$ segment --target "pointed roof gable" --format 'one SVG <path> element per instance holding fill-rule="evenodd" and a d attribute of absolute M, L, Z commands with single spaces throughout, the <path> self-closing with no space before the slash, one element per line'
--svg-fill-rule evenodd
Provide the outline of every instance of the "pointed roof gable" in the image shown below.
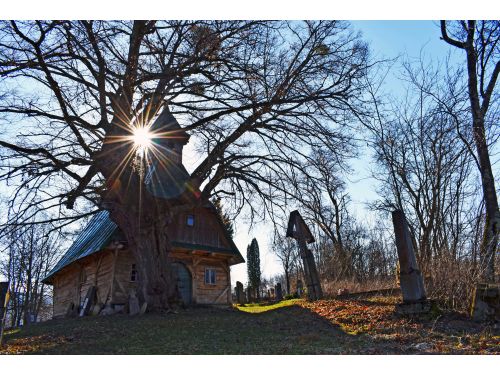
<path fill-rule="evenodd" d="M 189 135 L 184 131 L 166 105 L 151 127 L 150 131 L 155 135 L 152 140 L 157 146 L 158 151 L 147 171 L 144 182 L 149 193 L 158 198 L 171 199 L 178 198 L 188 189 L 190 176 L 180 160 L 171 156 L 175 153 L 182 153 L 182 150 L 174 150 L 164 143 L 176 142 L 185 145 L 189 140 Z"/>
<path fill-rule="evenodd" d="M 188 143 L 190 136 L 186 132 L 179 124 L 175 117 L 172 115 L 167 104 L 151 126 L 150 131 L 155 134 L 159 135 L 159 140 L 167 138 L 171 141 L 176 142 L 180 142 L 184 145 Z"/>

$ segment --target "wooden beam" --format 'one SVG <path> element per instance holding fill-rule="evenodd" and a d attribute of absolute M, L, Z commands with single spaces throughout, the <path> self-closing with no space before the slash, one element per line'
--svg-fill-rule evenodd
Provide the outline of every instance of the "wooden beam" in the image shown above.
<path fill-rule="evenodd" d="M 308 292 L 307 292 L 309 300 L 317 300 L 323 298 L 323 294 L 313 254 L 307 247 L 307 242 L 310 243 L 315 241 L 308 227 L 300 215 L 298 211 L 293 211 L 290 216 L 287 232 L 287 237 L 291 237 L 296 239 L 298 243 L 300 251 L 300 256 L 302 259 Z"/>
<path fill-rule="evenodd" d="M 226 286 L 226 287 L 219 295 L 215 300 L 214 303 L 215 301 L 215 303 L 219 301 L 224 294 L 227 293 L 227 292 L 229 288 L 229 286 Z"/>

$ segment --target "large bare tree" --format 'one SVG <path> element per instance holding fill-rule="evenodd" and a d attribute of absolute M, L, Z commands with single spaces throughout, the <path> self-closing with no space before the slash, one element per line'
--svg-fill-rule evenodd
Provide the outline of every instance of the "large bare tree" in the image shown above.
<path fill-rule="evenodd" d="M 485 263 L 483 278 L 487 281 L 494 281 L 495 275 L 495 254 L 498 248 L 500 228 L 500 214 L 497 195 L 488 146 L 487 135 L 487 117 L 492 104 L 496 98 L 495 86 L 500 72 L 500 21 L 477 21 L 471 20 L 455 22 L 451 25 L 445 21 L 441 21 L 441 29 L 442 39 L 447 43 L 464 51 L 466 55 L 469 100 L 470 100 L 473 134 L 481 180 L 486 213 L 486 221 L 481 248 L 482 263 Z"/>
<path fill-rule="evenodd" d="M 344 22 L 170 21 L 79 21 L 2 22 L 0 29 L 0 124 L 3 134 L 0 140 L 2 178 L 14 187 L 10 204 L 19 208 L 17 222 L 33 221 L 28 213 L 34 203 L 50 211 L 61 226 L 105 207 L 123 232 L 138 262 L 142 294 L 151 308 L 168 308 L 173 288 L 169 275 L 168 255 L 171 246 L 165 230 L 181 207 L 203 204 L 212 196 L 231 199 L 237 209 L 248 206 L 252 213 L 271 213 L 287 198 L 287 184 L 278 177 L 284 173 L 292 173 L 297 164 L 309 157 L 311 148 L 335 149 L 343 140 L 343 126 L 363 114 L 362 92 L 367 68 L 367 48 Z M 147 160 L 142 149 L 130 141 L 134 129 L 149 126 L 165 107 L 177 118 L 196 146 L 199 158 L 189 177 L 189 192 L 179 199 L 159 199 L 144 189 L 143 171 L 155 157 L 163 165 L 168 163 L 168 153 L 159 146 Z M 153 135 L 159 139 L 176 136 L 167 132 Z"/>

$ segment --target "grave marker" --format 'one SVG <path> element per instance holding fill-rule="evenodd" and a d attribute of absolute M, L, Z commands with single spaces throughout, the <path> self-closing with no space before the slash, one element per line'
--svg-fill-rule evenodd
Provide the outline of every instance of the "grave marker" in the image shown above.
<path fill-rule="evenodd" d="M 241 282 L 237 281 L 236 284 L 236 299 L 238 304 L 244 304 L 246 303 L 244 289 L 243 290 L 243 285 Z"/>
<path fill-rule="evenodd" d="M 315 241 L 308 227 L 297 210 L 295 210 L 290 215 L 286 236 L 296 239 L 298 241 L 300 252 L 300 256 L 303 262 L 305 276 L 307 288 L 308 299 L 313 300 L 322 299 L 323 294 L 313 254 L 307 247 L 307 243 L 312 243 Z"/>
<path fill-rule="evenodd" d="M 277 283 L 275 289 L 275 298 L 277 301 L 281 301 L 283 299 L 283 295 L 281 283 Z"/>
<path fill-rule="evenodd" d="M 400 271 L 400 286 L 403 298 L 403 303 L 396 306 L 396 311 L 401 314 L 406 315 L 410 315 L 430 312 L 433 303 L 427 299 L 422 275 L 417 263 L 411 235 L 406 218 L 401 210 L 394 210 L 392 214 Z"/>

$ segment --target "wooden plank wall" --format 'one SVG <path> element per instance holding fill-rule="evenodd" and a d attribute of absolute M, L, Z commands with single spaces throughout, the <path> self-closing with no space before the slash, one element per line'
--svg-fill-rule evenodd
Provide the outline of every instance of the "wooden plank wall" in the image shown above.
<path fill-rule="evenodd" d="M 192 277 L 193 286 L 192 290 L 193 294 L 192 298 L 193 303 L 204 304 L 226 304 L 231 303 L 231 294 L 228 262 L 226 258 L 216 258 L 212 256 L 206 256 L 178 253 L 171 253 L 172 262 L 178 261 L 183 263 L 188 269 Z M 137 285 L 130 281 L 130 275 L 134 258 L 132 254 L 129 250 L 121 250 L 116 263 L 114 292 L 112 298 L 112 303 L 118 304 L 127 302 L 128 292 Z M 208 267 L 216 269 L 216 285 L 211 285 L 205 284 L 205 268 Z"/>
<path fill-rule="evenodd" d="M 86 275 L 85 281 L 80 283 L 79 298 L 80 304 L 81 306 L 88 291 L 91 286 L 96 286 L 97 290 L 97 302 L 104 304 L 110 296 L 110 290 L 111 272 L 113 264 L 114 253 L 110 250 L 106 250 L 84 259 L 80 262 Z"/>
<path fill-rule="evenodd" d="M 126 304 L 130 290 L 136 288 L 137 283 L 130 280 L 132 266 L 135 262 L 133 255 L 128 249 L 119 250 L 107 249 L 74 263 L 62 271 L 55 277 L 54 286 L 54 317 L 64 316 L 71 301 L 80 306 L 89 288 L 93 286 L 97 286 L 97 298 L 99 303 Z M 172 260 L 184 263 L 190 272 L 192 277 L 193 303 L 204 304 L 226 304 L 231 303 L 230 273 L 227 258 L 218 257 L 207 255 L 197 255 L 181 253 L 172 253 Z M 216 285 L 205 284 L 205 268 L 212 268 L 216 270 Z M 115 254 L 117 254 L 116 261 L 113 267 Z"/>
<path fill-rule="evenodd" d="M 226 260 L 218 259 L 212 259 L 208 257 L 201 257 L 195 268 L 195 274 L 196 276 L 193 285 L 196 285 L 196 303 L 201 304 L 227 304 L 231 294 L 229 275 L 229 268 Z M 216 285 L 205 284 L 205 268 L 212 268 L 216 270 Z"/>
<path fill-rule="evenodd" d="M 180 213 L 178 215 L 174 220 L 175 224 L 170 226 L 168 230 L 169 237 L 174 241 L 184 242 L 186 243 L 210 246 L 230 249 L 231 247 L 225 238 L 223 230 L 214 213 L 208 209 L 202 207 Z M 188 226 L 186 223 L 187 215 L 194 215 L 194 226 Z"/>
<path fill-rule="evenodd" d="M 133 255 L 131 251 L 127 249 L 119 250 L 115 268 L 114 282 L 113 289 L 113 293 L 111 301 L 112 304 L 123 304 L 127 303 L 130 290 L 132 289 L 136 289 L 136 282 L 132 282 L 131 279 L 132 264 L 134 264 L 135 260 Z"/>
<path fill-rule="evenodd" d="M 60 317 L 65 315 L 70 303 L 74 303 L 77 306 L 81 306 L 89 288 L 92 286 L 97 286 L 97 301 L 104 304 L 110 296 L 111 276 L 111 270 L 113 265 L 114 251 L 107 249 L 76 262 L 72 264 L 57 274 L 54 280 L 54 296 L 53 317 Z"/>
<path fill-rule="evenodd" d="M 79 265 L 73 264 L 62 271 L 58 274 L 54 281 L 53 294 L 54 292 L 53 303 L 53 316 L 56 317 L 64 316 L 68 307 L 72 303 L 77 304 L 77 293 L 79 273 Z"/>

